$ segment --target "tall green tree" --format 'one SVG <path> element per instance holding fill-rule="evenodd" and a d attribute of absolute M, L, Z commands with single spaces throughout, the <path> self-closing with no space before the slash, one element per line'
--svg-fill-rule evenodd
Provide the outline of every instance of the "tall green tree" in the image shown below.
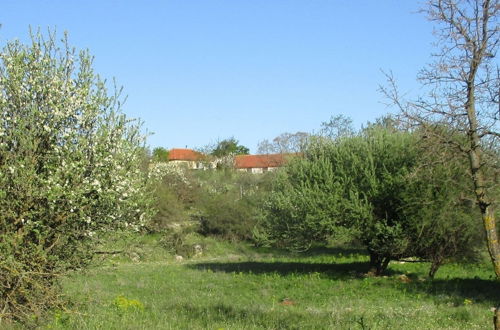
<path fill-rule="evenodd" d="M 431 262 L 429 274 L 432 278 L 438 268 L 449 259 L 459 260 L 473 255 L 479 235 L 477 227 L 472 220 L 474 213 L 463 190 L 467 187 L 467 176 L 462 165 L 448 169 L 447 165 L 458 163 L 456 159 L 441 166 L 427 167 L 422 160 L 426 152 L 418 143 L 418 134 L 400 131 L 393 126 L 373 124 L 359 134 L 327 141 L 322 137 L 309 145 L 304 157 L 291 162 L 276 178 L 272 193 L 266 205 L 267 217 L 264 226 L 270 240 L 281 246 L 297 250 L 307 249 L 313 244 L 323 243 L 336 236 L 355 238 L 365 246 L 370 256 L 370 271 L 377 275 L 381 274 L 392 260 L 404 257 L 415 256 Z"/>
<path fill-rule="evenodd" d="M 374 129 L 357 136 L 347 137 L 328 142 L 312 143 L 304 158 L 291 163 L 279 177 L 267 207 L 269 217 L 266 225 L 272 238 L 283 245 L 298 248 L 308 248 L 313 242 L 324 240 L 346 228 L 358 238 L 366 247 L 370 255 L 372 272 L 381 274 L 391 260 L 404 255 L 409 243 L 409 238 L 405 235 L 401 210 L 402 202 L 400 196 L 406 185 L 406 179 L 416 161 L 416 154 L 413 137 L 406 133 L 392 133 L 385 130 Z"/>
<path fill-rule="evenodd" d="M 161 162 L 167 162 L 169 159 L 169 151 L 162 147 L 157 147 L 153 149 L 152 154 L 152 158 L 154 161 Z"/>
<path fill-rule="evenodd" d="M 346 205 L 342 201 L 342 188 L 340 183 L 335 179 L 332 164 L 328 158 L 318 155 L 313 158 L 297 158 L 291 161 L 284 170 L 278 172 L 272 186 L 271 192 L 265 205 L 266 216 L 262 225 L 267 240 L 280 247 L 301 251 L 309 249 L 313 244 L 323 243 L 336 234 L 344 223 L 345 218 L 341 208 Z"/>
<path fill-rule="evenodd" d="M 239 144 L 239 141 L 233 137 L 219 141 L 211 151 L 210 154 L 216 157 L 222 157 L 232 155 L 242 155 L 249 154 L 249 148 Z"/>

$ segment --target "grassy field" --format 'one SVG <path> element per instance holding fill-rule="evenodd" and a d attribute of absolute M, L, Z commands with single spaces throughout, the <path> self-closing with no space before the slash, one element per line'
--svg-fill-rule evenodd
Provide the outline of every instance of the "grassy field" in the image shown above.
<path fill-rule="evenodd" d="M 72 303 L 64 310 L 54 312 L 44 328 L 59 329 L 491 329 L 492 308 L 500 297 L 500 283 L 494 280 L 489 264 L 469 265 L 448 265 L 439 270 L 435 280 L 426 280 L 427 263 L 391 263 L 387 276 L 376 278 L 363 276 L 367 269 L 367 258 L 361 250 L 335 249 L 320 249 L 301 255 L 225 243 L 204 239 L 204 255 L 178 262 L 155 243 L 156 239 L 149 237 L 138 237 L 120 244 L 127 252 L 107 257 L 87 271 L 72 274 L 64 279 L 63 285 L 65 293 Z"/>

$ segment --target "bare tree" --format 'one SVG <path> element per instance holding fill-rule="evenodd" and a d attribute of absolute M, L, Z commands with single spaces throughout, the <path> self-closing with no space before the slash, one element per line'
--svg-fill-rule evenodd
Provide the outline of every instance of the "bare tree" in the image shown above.
<path fill-rule="evenodd" d="M 454 147 L 467 158 L 476 201 L 481 213 L 482 221 L 486 235 L 487 246 L 496 275 L 500 280 L 500 246 L 495 209 L 498 203 L 498 185 L 495 178 L 499 175 L 500 108 L 499 104 L 500 84 L 500 72 L 496 56 L 499 45 L 499 21 L 500 5 L 499 0 L 429 0 L 422 11 L 437 26 L 435 30 L 438 52 L 433 55 L 435 61 L 421 71 L 418 78 L 425 90 L 425 96 L 419 98 L 415 101 L 404 101 L 398 91 L 392 75 L 388 75 L 388 86 L 381 88 L 383 93 L 402 110 L 404 117 L 424 128 L 441 142 L 441 146 Z M 495 328 L 500 330 L 500 306 L 496 311 Z M 437 132 L 449 132 L 463 135 L 463 139 L 452 139 L 450 134 L 438 134 Z M 452 129 L 440 130 L 435 127 L 447 127 Z"/>
<path fill-rule="evenodd" d="M 319 132 L 319 136 L 322 136 L 331 139 L 337 139 L 341 137 L 350 136 L 355 135 L 355 130 L 353 126 L 353 122 L 351 118 L 342 114 L 339 115 L 331 116 L 329 120 L 321 123 L 321 128 Z"/>
<path fill-rule="evenodd" d="M 306 146 L 309 135 L 308 133 L 298 131 L 300 132 L 290 133 L 286 132 L 281 134 L 273 139 L 272 142 L 266 139 L 258 143 L 258 153 L 261 154 L 284 153 L 291 153 L 302 152 Z"/>

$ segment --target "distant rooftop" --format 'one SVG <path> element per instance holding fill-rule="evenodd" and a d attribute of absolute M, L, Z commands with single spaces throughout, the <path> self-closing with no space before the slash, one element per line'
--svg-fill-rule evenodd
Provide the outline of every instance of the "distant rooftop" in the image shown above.
<path fill-rule="evenodd" d="M 169 161 L 179 160 L 188 161 L 198 161 L 203 159 L 206 157 L 202 153 L 195 151 L 191 149 L 183 149 L 177 148 L 175 149 L 171 149 L 169 152 Z"/>
<path fill-rule="evenodd" d="M 262 155 L 239 155 L 235 156 L 235 168 L 239 169 L 254 168 L 267 168 L 280 167 L 284 165 L 287 161 L 290 156 L 294 156 L 296 154 L 264 154 Z"/>

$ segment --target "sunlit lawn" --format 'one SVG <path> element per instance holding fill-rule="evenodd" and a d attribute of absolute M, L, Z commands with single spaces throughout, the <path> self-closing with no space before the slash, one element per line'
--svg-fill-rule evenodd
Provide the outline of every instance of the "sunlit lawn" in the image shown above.
<path fill-rule="evenodd" d="M 159 249 L 144 250 L 150 255 L 143 255 L 140 261 L 133 262 L 121 257 L 101 264 L 84 273 L 75 273 L 64 280 L 64 290 L 73 303 L 66 310 L 54 313 L 47 327 L 56 328 L 79 329 L 432 329 L 491 329 L 491 309 L 500 297 L 500 283 L 494 280 L 489 265 L 448 265 L 439 270 L 435 280 L 425 279 L 428 265 L 423 263 L 392 263 L 386 277 L 365 277 L 367 258 L 358 250 L 322 249 L 302 256 L 242 247 L 235 248 L 220 244 L 207 255 L 175 263 L 173 256 L 162 255 Z"/>

